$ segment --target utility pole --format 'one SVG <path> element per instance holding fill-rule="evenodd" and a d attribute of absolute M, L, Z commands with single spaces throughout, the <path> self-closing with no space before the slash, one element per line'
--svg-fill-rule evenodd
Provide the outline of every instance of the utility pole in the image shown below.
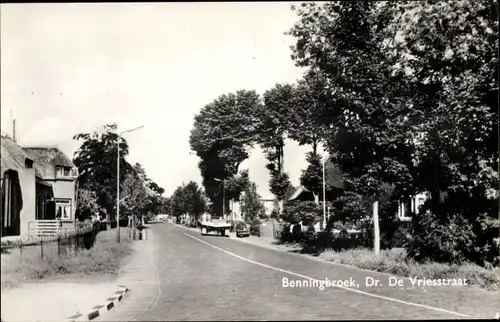
<path fill-rule="evenodd" d="M 323 219 L 323 230 L 326 229 L 326 192 L 325 167 L 325 163 L 327 159 L 328 158 L 323 158 L 322 164 L 323 178 Z"/>
<path fill-rule="evenodd" d="M 134 131 L 144 127 L 145 126 L 140 126 L 135 128 L 124 131 L 119 134 L 117 140 L 117 198 L 116 202 L 117 212 L 116 218 L 117 224 L 116 241 L 120 244 L 120 143 L 122 135 L 125 133 Z"/>
<path fill-rule="evenodd" d="M 379 226 L 378 207 L 378 200 L 373 203 L 373 213 L 374 233 L 374 249 L 375 255 L 379 256 L 380 248 L 380 235 Z"/>

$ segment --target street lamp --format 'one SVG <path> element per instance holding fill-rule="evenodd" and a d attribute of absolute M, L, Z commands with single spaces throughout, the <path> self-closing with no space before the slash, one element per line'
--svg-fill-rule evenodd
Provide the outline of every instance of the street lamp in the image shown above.
<path fill-rule="evenodd" d="M 219 178 L 214 178 L 215 181 L 222 182 L 223 188 L 223 192 L 222 209 L 223 211 L 222 212 L 224 220 L 225 218 L 225 180 L 217 179 Z"/>
<path fill-rule="evenodd" d="M 119 244 L 120 242 L 120 209 L 119 211 L 120 203 L 120 144 L 121 138 L 123 134 L 137 130 L 142 128 L 145 126 L 141 126 L 127 130 L 124 131 L 119 134 L 118 133 L 117 144 L 117 202 L 117 216 L 116 214 L 117 222 L 117 228 L 116 239 Z"/>

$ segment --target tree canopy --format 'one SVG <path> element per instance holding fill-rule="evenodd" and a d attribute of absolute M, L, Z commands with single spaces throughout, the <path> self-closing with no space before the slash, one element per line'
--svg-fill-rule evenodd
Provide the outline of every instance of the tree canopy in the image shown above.
<path fill-rule="evenodd" d="M 81 141 L 81 145 L 74 155 L 73 162 L 79 168 L 78 187 L 78 196 L 77 215 L 82 218 L 87 218 L 96 212 L 103 212 L 108 215 L 110 220 L 115 219 L 116 209 L 117 163 L 117 152 L 118 137 L 116 124 L 104 125 L 104 132 L 81 133 L 74 136 L 74 140 Z M 139 163 L 133 166 L 125 160 L 129 152 L 129 147 L 126 140 L 122 138 L 120 142 L 120 209 L 122 213 L 127 214 L 154 215 L 159 213 L 161 209 L 164 190 L 146 176 L 145 171 Z"/>

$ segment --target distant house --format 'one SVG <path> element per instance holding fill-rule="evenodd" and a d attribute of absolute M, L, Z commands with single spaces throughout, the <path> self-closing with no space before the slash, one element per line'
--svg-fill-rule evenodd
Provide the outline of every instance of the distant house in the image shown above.
<path fill-rule="evenodd" d="M 57 219 L 61 220 L 63 229 L 68 228 L 74 228 L 76 223 L 75 212 L 76 214 L 77 186 L 78 170 L 73 163 L 64 153 L 54 146 L 38 146 L 34 147 L 24 147 L 23 149 L 34 162 L 37 173 L 41 175 L 40 185 L 37 185 L 37 199 L 44 199 L 45 197 L 43 190 L 42 185 L 51 186 L 53 191 L 51 200 L 47 203 L 39 202 L 36 211 L 35 220 L 53 220 Z"/>
<path fill-rule="evenodd" d="M 28 234 L 29 227 L 29 222 L 35 219 L 36 199 L 36 186 L 41 180 L 41 176 L 35 171 L 33 159 L 27 155 L 23 149 L 15 143 L 12 139 L 5 135 L 1 135 L 1 167 L 0 171 L 1 175 L 1 236 L 15 236 Z M 51 195 L 49 188 L 47 194 Z"/>

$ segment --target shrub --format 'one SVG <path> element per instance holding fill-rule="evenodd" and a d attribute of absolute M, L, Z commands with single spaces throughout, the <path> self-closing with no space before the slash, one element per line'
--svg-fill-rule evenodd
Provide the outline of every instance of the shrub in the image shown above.
<path fill-rule="evenodd" d="M 336 251 L 346 250 L 356 248 L 361 246 L 362 242 L 360 237 L 351 236 L 346 230 L 342 230 L 337 236 L 331 232 L 318 232 L 317 237 L 315 241 L 315 245 L 316 250 L 320 252 L 328 249 Z"/>
<path fill-rule="evenodd" d="M 450 215 L 444 218 L 440 218 L 430 211 L 426 211 L 425 213 L 415 216 L 413 222 L 412 240 L 408 248 L 409 255 L 416 260 L 422 262 L 427 260 L 445 263 L 453 263 L 458 264 L 466 261 L 470 252 L 474 246 L 474 233 L 471 225 L 466 218 L 459 215 Z"/>
<path fill-rule="evenodd" d="M 500 268 L 487 269 L 471 263 L 466 263 L 461 265 L 440 263 L 420 263 L 408 258 L 404 251 L 382 250 L 377 257 L 370 249 L 359 248 L 340 252 L 332 250 L 326 250 L 320 254 L 320 258 L 325 260 L 356 267 L 405 277 L 416 276 L 433 279 L 454 278 L 467 278 L 469 284 L 474 285 L 491 290 L 500 290 Z"/>

